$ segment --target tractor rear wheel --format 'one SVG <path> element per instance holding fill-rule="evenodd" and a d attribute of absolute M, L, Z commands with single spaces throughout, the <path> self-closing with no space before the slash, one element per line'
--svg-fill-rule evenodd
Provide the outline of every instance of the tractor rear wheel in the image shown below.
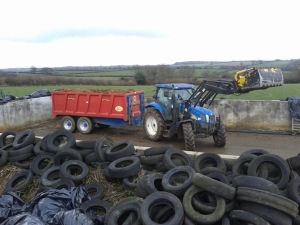
<path fill-rule="evenodd" d="M 216 129 L 213 134 L 213 138 L 215 145 L 215 146 L 220 147 L 224 147 L 226 144 L 226 136 L 225 125 L 224 125 L 222 120 L 218 118 L 217 119 Z"/>
<path fill-rule="evenodd" d="M 161 114 L 155 109 L 153 108 L 147 108 L 149 109 L 145 109 L 143 121 L 143 124 L 144 130 L 149 140 L 154 141 L 158 141 L 162 139 L 163 137 L 163 133 L 165 128 L 165 124 Z"/>
<path fill-rule="evenodd" d="M 195 141 L 194 134 L 191 123 L 183 123 L 182 125 L 184 137 L 185 145 L 185 150 L 188 151 L 195 151 Z"/>

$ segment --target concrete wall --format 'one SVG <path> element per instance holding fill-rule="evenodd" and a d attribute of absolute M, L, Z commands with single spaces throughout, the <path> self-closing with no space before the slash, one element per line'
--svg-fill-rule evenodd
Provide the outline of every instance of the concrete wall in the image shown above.
<path fill-rule="evenodd" d="M 41 122 L 42 121 L 48 120 L 52 118 L 52 104 L 51 97 L 50 96 L 46 97 L 37 98 L 14 101 L 10 102 L 0 106 L 0 133 L 9 130 L 13 130 L 14 128 L 23 127 Z"/>
<path fill-rule="evenodd" d="M 287 101 L 278 101 L 230 100 L 215 100 L 209 109 L 215 112 L 216 114 L 221 116 L 227 129 L 230 130 L 255 130 L 278 131 L 286 131 L 291 132 L 291 117 Z M 0 105 L 0 132 L 3 132 L 7 130 L 13 130 L 14 128 L 23 127 L 41 122 L 52 118 L 52 106 L 51 97 L 41 97 L 43 98 L 38 98 L 16 101 Z M 146 99 L 147 103 L 150 99 Z"/>
<path fill-rule="evenodd" d="M 217 114 L 221 116 L 227 129 L 234 130 L 251 130 L 284 131 L 291 131 L 292 123 L 291 115 L 289 110 L 287 101 L 269 101 L 247 100 L 215 100 L 209 108 Z"/>

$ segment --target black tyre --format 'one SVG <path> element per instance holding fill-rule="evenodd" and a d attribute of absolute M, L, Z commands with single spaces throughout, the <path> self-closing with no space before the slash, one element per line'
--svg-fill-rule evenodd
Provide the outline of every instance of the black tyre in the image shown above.
<path fill-rule="evenodd" d="M 33 153 L 34 144 L 33 146 L 33 144 L 29 144 L 29 145 L 16 150 L 14 149 L 10 151 L 9 152 L 9 157 L 13 157 L 23 155 L 29 153 Z"/>
<path fill-rule="evenodd" d="M 12 150 L 13 150 L 13 144 L 9 144 L 5 146 L 0 149 L 1 150 L 7 151 L 8 152 Z"/>
<path fill-rule="evenodd" d="M 209 167 L 215 167 L 221 170 L 222 171 L 226 172 L 226 166 L 223 160 L 218 154 L 212 153 L 204 153 L 197 156 L 197 157 L 194 161 L 193 167 L 195 170 L 195 171 L 199 173 L 202 169 Z"/>
<path fill-rule="evenodd" d="M 97 140 L 89 140 L 87 141 L 80 141 L 76 142 L 76 149 L 78 150 L 85 149 L 83 150 L 90 149 L 94 149 L 95 145 Z"/>
<path fill-rule="evenodd" d="M 278 190 L 277 185 L 272 182 L 262 178 L 251 176 L 245 176 L 241 175 L 239 176 L 235 176 L 232 180 L 232 186 L 236 188 L 243 187 L 245 187 L 257 189 L 267 191 L 276 194 L 278 194 Z"/>
<path fill-rule="evenodd" d="M 206 176 L 198 173 L 196 173 L 193 178 L 193 184 L 198 187 L 203 189 L 211 193 L 222 197 L 226 199 L 233 200 L 235 196 L 236 190 L 235 188 L 223 183 Z"/>
<path fill-rule="evenodd" d="M 144 156 L 148 156 L 159 155 L 164 154 L 168 149 L 173 148 L 175 148 L 171 145 L 161 145 L 163 146 L 153 147 L 149 148 L 144 151 Z"/>
<path fill-rule="evenodd" d="M 30 153 L 26 153 L 22 155 L 11 157 L 8 158 L 8 161 L 11 162 L 17 162 L 29 159 L 30 158 L 34 155 L 33 154 L 31 151 Z"/>
<path fill-rule="evenodd" d="M 91 154 L 94 153 L 94 149 L 82 149 L 80 150 L 76 149 L 77 152 L 81 155 L 84 160 L 85 158 L 86 157 Z"/>
<path fill-rule="evenodd" d="M 29 145 L 32 144 L 35 138 L 35 133 L 31 130 L 26 130 L 22 132 L 17 134 L 15 137 L 15 140 L 13 142 L 13 148 L 15 149 L 19 149 Z"/>
<path fill-rule="evenodd" d="M 84 162 L 88 165 L 92 165 L 92 163 L 97 162 L 97 159 L 95 153 L 94 152 L 90 154 L 85 157 Z"/>
<path fill-rule="evenodd" d="M 183 223 L 184 217 L 184 212 L 182 204 L 179 199 L 175 196 L 167 192 L 156 192 L 151 194 L 146 198 L 142 204 L 141 209 L 141 219 L 143 224 L 154 224 L 175 225 L 179 225 Z M 171 206 L 171 214 L 169 214 L 167 218 L 166 218 L 162 221 L 157 221 L 158 223 L 154 222 L 156 214 L 152 213 L 152 212 L 157 206 L 161 206 L 162 205 L 167 206 Z"/>
<path fill-rule="evenodd" d="M 88 167 L 84 162 L 77 160 L 68 160 L 61 165 L 60 170 L 60 174 L 61 178 L 69 179 L 73 181 L 76 185 L 78 185 L 83 182 L 83 179 L 88 175 L 89 171 Z"/>
<path fill-rule="evenodd" d="M 52 166 L 43 173 L 40 178 L 41 184 L 48 187 L 53 186 L 53 185 L 61 180 L 60 173 L 60 166 Z"/>
<path fill-rule="evenodd" d="M 225 126 L 223 122 L 220 118 L 217 118 L 216 123 L 216 129 L 213 134 L 213 138 L 215 146 L 220 147 L 224 147 L 226 144 L 226 133 Z"/>
<path fill-rule="evenodd" d="M 163 139 L 163 134 L 165 127 L 165 123 L 161 114 L 154 108 L 146 108 L 144 112 L 143 125 L 143 127 L 148 139 L 152 141 L 159 141 Z"/>
<path fill-rule="evenodd" d="M 290 172 L 290 169 L 286 161 L 279 157 L 275 155 L 271 154 L 268 154 L 264 155 L 260 155 L 253 159 L 249 165 L 248 170 L 248 175 L 253 176 L 257 176 L 257 171 L 261 164 L 270 163 L 276 165 L 280 171 L 281 175 L 281 179 L 276 184 L 278 188 L 278 189 L 282 189 L 288 184 Z"/>
<path fill-rule="evenodd" d="M 158 154 L 160 155 L 145 156 L 141 156 L 140 159 L 142 165 L 146 165 L 150 166 L 155 165 L 160 161 L 162 161 L 163 157 L 163 154 Z"/>
<path fill-rule="evenodd" d="M 7 131 L 3 133 L 0 136 L 0 148 L 1 148 L 9 144 L 13 143 L 14 140 L 17 133 L 13 131 Z M 12 138 L 7 138 L 10 136 L 12 136 Z"/>
<path fill-rule="evenodd" d="M 10 192 L 23 191 L 27 189 L 29 185 L 33 182 L 33 174 L 28 170 L 26 170 L 18 173 L 11 178 L 7 183 L 5 187 L 6 192 Z M 21 180 L 25 179 L 24 181 Z M 21 183 L 18 182 L 22 181 Z"/>
<path fill-rule="evenodd" d="M 214 173 L 210 173 L 205 176 L 207 176 L 218 181 L 228 185 L 230 185 L 230 183 L 228 179 L 224 174 L 215 172 Z"/>
<path fill-rule="evenodd" d="M 28 170 L 30 168 L 31 162 L 30 163 L 31 159 L 30 157 L 28 160 L 24 160 L 16 162 L 14 162 L 14 166 L 18 167 L 19 168 Z"/>
<path fill-rule="evenodd" d="M 300 179 L 299 177 L 295 179 L 290 183 L 290 185 L 288 189 L 288 195 L 290 199 L 294 201 L 299 205 L 300 205 L 300 198 L 299 194 L 300 186 Z"/>
<path fill-rule="evenodd" d="M 179 166 L 174 163 L 174 159 L 180 159 L 183 163 L 182 167 L 183 166 L 188 166 L 192 167 L 193 165 L 193 161 L 189 155 L 183 151 L 178 149 L 170 148 L 172 149 L 167 150 L 164 155 L 163 157 L 163 161 L 167 169 L 169 170 L 173 168 Z"/>
<path fill-rule="evenodd" d="M 178 197 L 182 197 L 187 190 L 189 188 L 193 185 L 192 181 L 193 177 L 196 172 L 191 167 L 185 166 L 180 166 L 182 167 L 177 167 L 173 168 L 166 173 L 163 177 L 162 182 L 163 190 L 167 192 L 171 193 Z M 185 178 L 182 181 L 181 178 Z"/>
<path fill-rule="evenodd" d="M 41 146 L 42 140 L 40 141 L 35 145 L 33 149 L 34 155 L 37 155 L 35 156 L 42 154 L 46 153 L 46 152 Z"/>
<path fill-rule="evenodd" d="M 99 139 L 98 139 L 95 144 L 94 148 L 94 152 L 96 157 L 99 162 L 104 162 L 108 161 L 108 160 L 105 153 L 108 147 L 112 146 L 114 144 L 112 140 L 108 138 L 104 137 L 103 137 Z"/>
<path fill-rule="evenodd" d="M 97 215 L 95 212 L 96 210 L 99 210 L 104 211 L 104 216 L 105 216 L 111 207 L 111 204 L 108 202 L 103 200 L 95 199 L 91 199 L 93 200 L 88 200 L 84 202 L 81 204 L 79 209 L 92 220 L 95 220 Z M 93 210 L 94 212 L 92 212 Z"/>
<path fill-rule="evenodd" d="M 104 191 L 102 186 L 99 184 L 87 184 L 89 185 L 85 185 L 84 188 L 89 194 L 92 199 L 102 199 L 104 195 Z"/>
<path fill-rule="evenodd" d="M 132 177 L 125 178 L 122 180 L 123 186 L 125 190 L 132 190 L 130 191 L 136 190 L 137 186 L 137 182 L 138 178 L 136 176 L 132 176 Z"/>
<path fill-rule="evenodd" d="M 91 133 L 94 129 L 95 127 L 95 123 L 91 118 L 87 117 L 80 117 L 79 119 L 78 117 L 77 124 L 77 128 L 79 132 L 83 134 L 87 134 Z"/>
<path fill-rule="evenodd" d="M 281 211 L 274 208 L 259 204 L 252 202 L 251 202 L 244 201 L 239 204 L 239 208 L 242 210 L 252 213 L 264 219 L 270 223 L 276 225 L 292 225 L 292 222 L 291 217 L 290 217 L 285 213 Z"/>
<path fill-rule="evenodd" d="M 239 156 L 242 156 L 246 154 L 251 154 L 257 156 L 268 154 L 270 154 L 269 152 L 263 149 L 250 149 L 245 151 Z"/>
<path fill-rule="evenodd" d="M 146 194 L 147 196 L 155 192 L 159 192 L 163 191 L 162 181 L 163 177 L 163 175 L 158 173 L 152 173 L 154 174 L 150 174 L 146 175 L 144 181 L 145 181 L 144 186 L 145 190 L 147 194 Z"/>
<path fill-rule="evenodd" d="M 62 150 L 57 153 L 56 154 L 54 158 L 54 165 L 62 165 L 65 161 L 70 160 L 77 160 L 82 161 L 82 156 L 75 150 L 67 148 L 67 149 Z"/>
<path fill-rule="evenodd" d="M 254 225 L 269 225 L 269 223 L 267 221 L 260 217 L 252 213 L 241 210 L 232 210 L 228 215 L 230 220 L 235 221 L 241 221 L 250 223 Z"/>
<path fill-rule="evenodd" d="M 51 167 L 52 167 L 54 158 L 55 155 L 50 153 L 46 153 L 48 154 L 42 154 L 35 157 L 32 162 L 30 166 L 30 168 L 31 172 L 35 175 L 39 175 L 40 176 L 47 170 Z"/>
<path fill-rule="evenodd" d="M 134 221 L 129 224 L 132 225 L 138 225 L 142 224 L 141 221 L 141 206 L 144 200 L 142 198 L 136 197 L 129 197 L 119 201 L 110 208 L 105 217 L 105 221 L 104 225 L 113 225 L 124 224 L 124 223 L 128 218 L 132 216 L 132 213 L 134 216 Z"/>
<path fill-rule="evenodd" d="M 155 166 L 156 171 L 159 172 L 164 172 L 168 171 L 168 170 L 163 161 L 164 160 L 162 160 L 158 162 Z"/>
<path fill-rule="evenodd" d="M 216 195 L 214 195 L 214 197 L 216 201 L 216 207 L 213 213 L 208 214 L 206 213 L 201 213 L 195 210 L 192 204 L 192 199 L 197 193 L 202 192 L 205 190 L 192 185 L 186 192 L 183 199 L 183 204 L 185 213 L 191 220 L 197 224 L 212 224 L 218 221 L 222 218 L 225 213 L 225 208 L 226 206 L 225 199 L 220 197 Z"/>
<path fill-rule="evenodd" d="M 0 150 L 0 167 L 5 165 L 7 163 L 8 159 L 8 152 L 3 150 Z"/>
<path fill-rule="evenodd" d="M 195 146 L 195 142 L 194 131 L 193 131 L 191 123 L 187 122 L 189 123 L 183 123 L 182 126 L 184 136 L 185 146 L 185 150 L 188 151 L 195 151 L 196 147 Z"/>
<path fill-rule="evenodd" d="M 256 156 L 252 154 L 242 154 L 233 164 L 232 169 L 232 173 L 234 174 L 247 175 L 248 171 L 248 166 L 245 165 L 249 165 L 249 164 Z"/>
<path fill-rule="evenodd" d="M 73 181 L 72 181 L 68 179 L 62 179 L 56 183 L 55 184 L 51 186 L 51 188 L 56 189 L 63 189 L 63 188 L 68 190 L 72 188 L 70 187 L 76 187 Z"/>
<path fill-rule="evenodd" d="M 62 119 L 61 124 L 62 122 L 62 127 L 63 129 L 73 133 L 74 131 L 75 133 L 76 127 L 76 118 L 74 117 L 68 116 L 64 116 Z"/>
<path fill-rule="evenodd" d="M 237 190 L 236 196 L 236 200 L 239 202 L 244 201 L 253 202 L 266 206 L 268 206 L 283 212 L 289 215 L 294 218 L 295 218 L 298 213 L 298 204 L 291 200 L 280 195 L 252 188 L 240 187 Z"/>
<path fill-rule="evenodd" d="M 105 151 L 106 157 L 108 160 L 112 162 L 112 161 L 125 157 L 131 156 L 135 151 L 135 149 L 132 142 L 130 141 L 126 141 L 118 143 L 117 143 L 111 146 Z"/>
<path fill-rule="evenodd" d="M 146 176 L 142 176 L 144 177 L 140 177 L 137 182 L 136 191 L 135 196 L 142 198 L 146 198 L 148 195 L 148 194 L 145 188 L 145 182 Z"/>
<path fill-rule="evenodd" d="M 68 148 L 73 148 L 75 145 L 75 139 L 74 135 L 70 132 L 65 130 L 61 130 L 53 133 L 45 140 L 47 140 L 47 144 L 48 150 L 52 153 L 56 154 L 59 151 Z"/>
<path fill-rule="evenodd" d="M 139 158 L 132 156 L 128 156 L 130 157 L 126 157 L 118 159 L 109 164 L 109 166 L 105 169 L 108 170 L 111 175 L 112 178 L 118 178 L 116 179 L 122 178 L 129 177 L 134 175 L 138 173 L 140 169 L 141 164 Z"/>

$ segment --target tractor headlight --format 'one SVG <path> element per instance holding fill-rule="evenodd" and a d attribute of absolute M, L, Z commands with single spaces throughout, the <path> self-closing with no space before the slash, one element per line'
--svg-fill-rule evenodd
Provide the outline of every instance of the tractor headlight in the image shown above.
<path fill-rule="evenodd" d="M 209 122 L 209 117 L 210 116 L 206 115 L 206 122 Z"/>

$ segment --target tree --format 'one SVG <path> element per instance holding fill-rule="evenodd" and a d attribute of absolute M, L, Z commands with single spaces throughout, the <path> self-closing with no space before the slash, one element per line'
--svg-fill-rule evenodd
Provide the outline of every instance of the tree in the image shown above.
<path fill-rule="evenodd" d="M 190 79 L 194 77 L 195 77 L 195 69 L 189 66 L 184 66 L 186 67 L 181 67 L 178 72 L 179 77 L 184 78 Z"/>
<path fill-rule="evenodd" d="M 37 68 L 33 66 L 30 67 L 30 72 L 31 74 L 35 74 L 37 70 Z"/>
<path fill-rule="evenodd" d="M 300 82 L 300 60 L 298 60 L 294 62 L 293 65 L 293 72 L 292 74 L 294 83 L 295 82 Z"/>
<path fill-rule="evenodd" d="M 49 75 L 53 73 L 53 69 L 51 68 L 45 67 L 41 69 L 41 73 L 45 75 Z"/>
<path fill-rule="evenodd" d="M 143 72 L 137 72 L 134 77 L 136 81 L 137 84 L 140 85 L 145 85 L 147 83 L 146 80 L 145 76 Z"/>

